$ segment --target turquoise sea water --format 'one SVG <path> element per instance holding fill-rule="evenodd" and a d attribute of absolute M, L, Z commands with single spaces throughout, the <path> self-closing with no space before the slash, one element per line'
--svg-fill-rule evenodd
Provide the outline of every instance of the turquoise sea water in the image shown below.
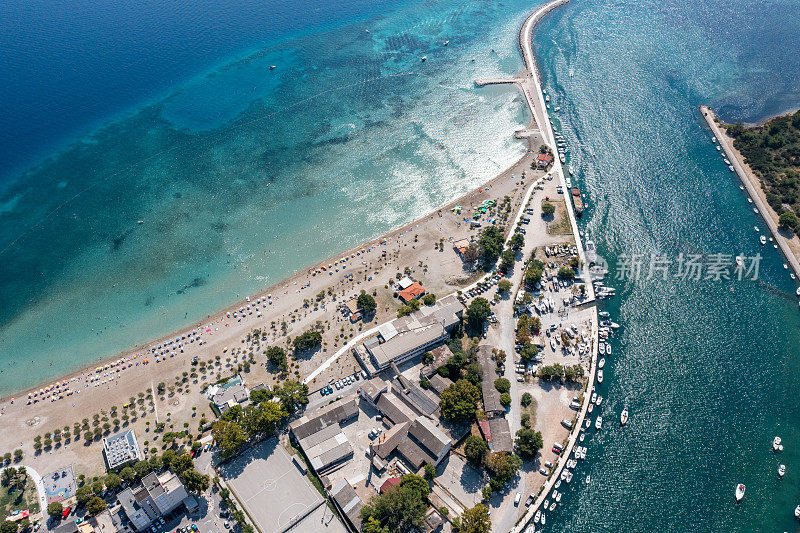
<path fill-rule="evenodd" d="M 6 76 L 0 88 L 24 102 L 24 92 L 37 97 L 18 117 L 2 109 L 3 170 L 23 166 L 44 152 L 53 156 L 20 176 L 4 179 L 0 191 L 0 394 L 34 383 L 188 324 L 311 263 L 411 219 L 488 178 L 517 157 L 523 148 L 510 134 L 527 121 L 521 98 L 513 89 L 474 89 L 474 77 L 516 73 L 522 67 L 515 41 L 519 25 L 534 6 L 521 2 L 394 1 L 375 4 L 228 3 L 210 14 L 168 4 L 142 4 L 119 19 L 110 4 L 100 12 L 120 26 L 76 16 L 73 25 L 36 23 L 33 29 L 53 38 L 0 57 L 32 73 L 37 60 L 70 53 L 55 37 L 89 35 L 83 60 L 71 67 L 77 74 L 34 79 Z M 560 509 L 548 516 L 548 528 L 557 531 L 796 531 L 792 510 L 800 500 L 798 315 L 795 287 L 775 250 L 759 247 L 753 225 L 763 227 L 718 156 L 695 107 L 710 103 L 727 120 L 753 121 L 798 106 L 800 10 L 796 2 L 719 1 L 682 2 L 575 0 L 545 18 L 534 39 L 544 81 L 557 102 L 590 205 L 581 223 L 613 266 L 622 252 L 764 254 L 758 282 L 611 281 L 620 293 L 607 307 L 621 325 L 602 387 L 607 428 L 587 441 L 590 459 L 580 466 Z M 98 37 L 98 26 L 111 35 L 155 34 L 151 41 L 130 38 L 126 68 L 107 69 L 117 58 L 113 36 Z M 99 124 L 104 126 L 54 154 L 44 148 Z M 19 3 L 12 24 L 32 18 L 37 4 Z M 746 501 L 735 507 L 732 494 L 737 481 L 748 485 Z M 777 458 L 768 449 L 774 435 L 782 435 L 787 450 Z M 629 426 L 619 431 L 615 423 L 624 404 L 632 411 Z M 54 113 L 46 122 L 33 115 L 39 102 Z M 135 75 L 120 86 L 100 81 L 124 79 L 131 68 Z M 781 483 L 775 472 L 780 461 L 789 467 Z M 46 94 L 56 94 L 59 107 L 47 104 Z M 147 14 L 161 8 L 158 25 Z"/>
<path fill-rule="evenodd" d="M 523 148 L 511 133 L 529 120 L 519 95 L 510 90 L 476 91 L 472 79 L 501 71 L 514 72 L 522 66 L 514 40 L 497 37 L 513 35 L 529 7 L 521 0 L 498 6 L 447 1 L 328 4 L 294 2 L 281 17 L 247 2 L 230 4 L 224 13 L 188 7 L 140 6 L 123 18 L 122 44 L 152 24 L 151 8 L 168 18 L 154 29 L 162 36 L 129 45 L 146 51 L 175 50 L 162 58 L 164 76 L 153 66 L 153 84 L 164 84 L 182 65 L 167 67 L 178 58 L 192 64 L 189 53 L 198 31 L 215 68 L 202 70 L 161 91 L 125 113 L 55 153 L 19 177 L 0 181 L 0 295 L 0 395 L 34 384 L 185 326 L 328 256 L 421 215 L 490 178 L 521 156 Z M 2 113 L 4 136 L 12 143 L 14 125 L 29 138 L 32 129 L 7 110 Z M 122 67 L 107 67 L 86 48 L 86 59 L 111 78 L 128 76 Z M 6 84 L 3 89 L 24 101 L 26 87 Z M 13 66 L 23 60 L 6 50 L 3 60 Z M 55 39 L 34 20 L 30 30 Z M 85 22 L 64 16 L 60 22 L 82 27 Z M 96 53 L 103 56 L 123 55 L 113 47 Z M 84 80 L 97 93 L 90 81 L 106 77 L 95 72 Z M 48 116 L 62 116 L 61 108 L 53 105 Z M 152 64 L 153 58 L 139 50 L 141 60 Z M 110 26 L 85 32 L 115 32 Z M 136 65 L 135 49 L 126 60 Z M 256 30 L 259 24 L 268 28 L 261 36 Z"/>
<path fill-rule="evenodd" d="M 613 340 L 602 386 L 604 430 L 588 430 L 589 459 L 578 467 L 562 508 L 548 514 L 548 531 L 797 531 L 793 510 L 800 501 L 800 396 L 800 317 L 795 289 L 777 249 L 760 246 L 755 226 L 766 229 L 717 153 L 696 106 L 710 104 L 726 121 L 757 121 L 771 114 L 800 106 L 799 56 L 800 6 L 794 2 L 680 2 L 577 0 L 556 11 L 538 27 L 534 40 L 547 86 L 564 110 L 565 134 L 575 148 L 581 183 L 593 206 L 581 221 L 613 268 L 607 280 L 619 293 L 605 306 L 623 327 Z M 622 253 L 656 253 L 674 259 L 680 254 L 763 254 L 758 281 L 613 280 Z M 734 505 L 734 488 L 739 481 L 748 487 L 744 502 Z M 776 457 L 770 449 L 774 435 L 782 436 L 786 451 Z M 619 415 L 626 404 L 632 416 L 628 425 L 620 430 Z M 777 464 L 787 464 L 786 478 L 778 481 Z"/>

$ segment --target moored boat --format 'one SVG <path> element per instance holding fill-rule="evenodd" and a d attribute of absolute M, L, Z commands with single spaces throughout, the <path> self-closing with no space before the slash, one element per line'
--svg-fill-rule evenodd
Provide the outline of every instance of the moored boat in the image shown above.
<path fill-rule="evenodd" d="M 595 424 L 596 429 L 599 430 L 602 428 L 602 416 L 598 416 L 596 421 Z"/>
<path fill-rule="evenodd" d="M 737 485 L 735 492 L 735 498 L 737 502 L 740 502 L 743 498 L 745 494 L 746 489 L 745 485 L 741 483 Z"/>
<path fill-rule="evenodd" d="M 774 452 L 782 451 L 784 446 L 780 443 L 782 442 L 780 437 L 776 436 L 773 440 L 772 447 Z"/>
<path fill-rule="evenodd" d="M 786 470 L 786 466 L 784 464 L 780 464 L 778 468 L 778 474 L 781 479 L 785 474 Z"/>
<path fill-rule="evenodd" d="M 629 416 L 628 408 L 624 408 L 621 414 L 620 419 L 620 424 L 621 426 L 625 426 L 627 424 Z"/>
<path fill-rule="evenodd" d="M 602 383 L 603 382 L 604 374 L 602 369 L 600 369 L 599 371 L 598 369 L 597 377 L 598 383 Z"/>

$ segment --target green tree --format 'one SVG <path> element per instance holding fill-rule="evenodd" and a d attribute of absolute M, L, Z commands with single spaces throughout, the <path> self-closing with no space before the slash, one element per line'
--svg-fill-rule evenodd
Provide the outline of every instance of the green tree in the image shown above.
<path fill-rule="evenodd" d="M 382 494 L 375 495 L 362 508 L 360 515 L 362 522 L 366 525 L 363 531 L 376 532 L 382 533 L 387 532 L 405 531 L 422 525 L 429 504 L 427 496 L 430 490 L 427 482 L 422 478 L 413 474 L 402 476 L 400 485 Z"/>
<path fill-rule="evenodd" d="M 106 502 L 102 498 L 98 497 L 92 497 L 87 504 L 87 510 L 91 516 L 95 516 L 105 511 L 107 507 Z"/>
<path fill-rule="evenodd" d="M 538 353 L 538 347 L 529 341 L 525 341 L 520 351 L 521 360 L 526 363 L 534 360 Z"/>
<path fill-rule="evenodd" d="M 210 485 L 210 479 L 208 475 L 201 474 L 193 468 L 189 469 L 182 473 L 181 479 L 187 490 L 192 493 L 198 494 L 206 491 Z"/>
<path fill-rule="evenodd" d="M 498 378 L 494 381 L 494 385 L 497 390 L 502 393 L 506 393 L 510 391 L 511 385 L 508 379 L 502 377 Z"/>
<path fill-rule="evenodd" d="M 88 484 L 82 485 L 75 491 L 75 496 L 78 501 L 78 505 L 86 505 L 91 500 L 94 495 L 92 491 L 92 487 Z"/>
<path fill-rule="evenodd" d="M 0 533 L 16 533 L 18 526 L 16 522 L 3 520 L 0 524 Z"/>
<path fill-rule="evenodd" d="M 286 351 L 281 347 L 273 346 L 268 348 L 266 355 L 269 362 L 276 367 L 284 371 L 288 368 Z"/>
<path fill-rule="evenodd" d="M 430 464 L 426 463 L 424 467 L 424 476 L 427 481 L 431 481 L 435 478 L 436 474 L 436 470 L 434 466 Z"/>
<path fill-rule="evenodd" d="M 322 334 L 316 330 L 308 330 L 294 338 L 292 342 L 295 350 L 302 351 L 310 351 L 320 346 L 322 342 Z"/>
<path fill-rule="evenodd" d="M 779 224 L 783 227 L 788 229 L 795 230 L 798 226 L 798 218 L 794 213 L 790 211 L 786 211 L 780 215 L 779 220 Z"/>
<path fill-rule="evenodd" d="M 288 415 L 282 404 L 276 402 L 268 401 L 260 404 L 251 404 L 245 410 L 243 421 L 243 426 L 246 432 L 251 434 L 262 433 L 266 435 L 270 435 L 274 434 L 278 426 Z"/>
<path fill-rule="evenodd" d="M 249 436 L 245 430 L 237 423 L 223 420 L 212 423 L 212 432 L 214 440 L 220 448 L 222 457 L 228 457 L 234 453 L 240 446 L 246 442 Z"/>
<path fill-rule="evenodd" d="M 476 297 L 470 304 L 466 311 L 466 320 L 470 328 L 477 329 L 481 328 L 484 322 L 491 314 L 491 307 L 488 301 L 482 297 Z"/>
<path fill-rule="evenodd" d="M 575 364 L 577 365 L 566 366 L 564 370 L 564 375 L 567 382 L 574 383 L 580 381 L 584 376 L 584 368 L 579 364 Z"/>
<path fill-rule="evenodd" d="M 564 375 L 564 371 L 563 366 L 557 363 L 553 363 L 555 364 L 544 366 L 539 371 L 540 378 L 546 381 L 560 380 Z"/>
<path fill-rule="evenodd" d="M 436 295 L 432 293 L 427 293 L 429 294 L 425 294 L 422 298 L 423 303 L 427 306 L 432 306 L 435 304 L 436 300 Z"/>
<path fill-rule="evenodd" d="M 567 267 L 561 267 L 558 271 L 558 278 L 566 280 L 571 280 L 575 278 L 575 272 L 571 268 Z"/>
<path fill-rule="evenodd" d="M 501 394 L 499 400 L 501 404 L 505 407 L 511 406 L 510 405 L 512 401 L 511 397 L 509 393 L 506 392 Z"/>
<path fill-rule="evenodd" d="M 490 484 L 493 491 L 499 490 L 512 480 L 516 474 L 522 463 L 520 458 L 516 455 L 505 452 L 500 452 L 496 453 L 491 453 L 486 460 L 486 465 L 490 475 Z"/>
<path fill-rule="evenodd" d="M 524 236 L 520 233 L 514 233 L 509 242 L 509 245 L 515 250 L 519 250 L 523 248 L 524 244 Z"/>
<path fill-rule="evenodd" d="M 498 290 L 501 294 L 505 294 L 509 293 L 512 287 L 512 283 L 508 279 L 502 278 L 498 283 Z"/>
<path fill-rule="evenodd" d="M 475 385 L 464 379 L 460 379 L 446 388 L 442 393 L 440 397 L 441 416 L 447 420 L 464 421 L 468 421 L 474 418 L 477 408 L 477 404 L 480 399 L 480 391 Z"/>
<path fill-rule="evenodd" d="M 136 474 L 132 468 L 127 466 L 121 470 L 119 475 L 121 479 L 129 484 L 135 480 Z"/>
<path fill-rule="evenodd" d="M 99 496 L 103 492 L 104 488 L 104 484 L 102 480 L 98 480 L 92 483 L 92 490 L 94 494 Z"/>
<path fill-rule="evenodd" d="M 482 465 L 485 457 L 489 450 L 488 446 L 485 440 L 475 435 L 471 435 L 465 440 L 464 451 L 467 458 L 472 464 L 477 466 Z"/>
<path fill-rule="evenodd" d="M 373 296 L 369 294 L 364 290 L 361 291 L 357 299 L 357 305 L 359 309 L 367 315 L 374 313 L 377 308 L 377 304 Z"/>
<path fill-rule="evenodd" d="M 287 413 L 293 413 L 298 408 L 308 403 L 308 386 L 295 380 L 287 380 L 282 387 L 275 390 L 276 394 L 280 397 L 283 408 Z"/>
<path fill-rule="evenodd" d="M 516 258 L 516 252 L 512 249 L 507 249 L 502 252 L 501 257 L 500 270 L 506 271 L 512 268 L 515 262 Z"/>
<path fill-rule="evenodd" d="M 133 468 L 136 473 L 137 478 L 141 479 L 152 471 L 152 466 L 148 462 L 144 460 L 140 460 L 134 464 Z"/>
<path fill-rule="evenodd" d="M 122 483 L 122 479 L 117 475 L 113 473 L 109 473 L 106 477 L 104 481 L 107 489 L 112 492 L 116 492 L 120 487 Z"/>
<path fill-rule="evenodd" d="M 543 202 L 541 206 L 542 210 L 542 214 L 545 216 L 552 216 L 555 212 L 555 205 L 549 202 L 545 201 L 546 202 Z"/>
<path fill-rule="evenodd" d="M 459 533 L 491 533 L 491 522 L 489 512 L 486 506 L 478 503 L 475 507 L 466 510 L 462 512 Z"/>
<path fill-rule="evenodd" d="M 50 517 L 57 518 L 61 518 L 63 511 L 63 505 L 59 502 L 52 502 L 47 505 L 47 512 Z M 15 525 L 15 531 L 16 529 L 16 523 Z"/>
<path fill-rule="evenodd" d="M 504 242 L 504 228 L 496 226 L 487 226 L 481 233 L 479 237 L 478 242 L 484 260 L 487 264 L 492 263 L 497 260 L 503 250 Z"/>
<path fill-rule="evenodd" d="M 525 392 L 521 397 L 521 398 L 520 402 L 523 407 L 527 407 L 531 404 L 533 399 L 531 394 L 527 392 Z"/>
<path fill-rule="evenodd" d="M 515 443 L 517 451 L 521 457 L 531 459 L 535 457 L 540 449 L 543 447 L 543 439 L 541 433 L 527 428 L 523 428 L 517 431 Z"/>

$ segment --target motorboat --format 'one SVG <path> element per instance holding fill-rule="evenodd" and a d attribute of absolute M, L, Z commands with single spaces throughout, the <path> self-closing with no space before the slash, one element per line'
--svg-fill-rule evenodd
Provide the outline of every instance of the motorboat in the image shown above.
<path fill-rule="evenodd" d="M 780 443 L 782 442 L 780 437 L 776 436 L 773 440 L 772 447 L 774 452 L 783 451 L 783 445 Z"/>
<path fill-rule="evenodd" d="M 591 396 L 591 403 L 595 403 L 597 398 L 597 393 L 595 392 L 593 392 Z"/>
<path fill-rule="evenodd" d="M 731 165 L 728 166 L 728 167 L 731 172 L 734 172 L 735 170 L 733 166 Z"/>
<path fill-rule="evenodd" d="M 603 397 L 599 395 L 598 396 L 596 402 L 595 402 L 597 406 L 600 406 L 603 401 Z"/>
<path fill-rule="evenodd" d="M 589 475 L 587 475 L 585 480 L 586 484 L 590 484 L 591 482 L 591 476 Z"/>
<path fill-rule="evenodd" d="M 798 287 L 796 291 L 796 294 L 799 298 L 800 296 L 800 287 Z"/>
<path fill-rule="evenodd" d="M 451 41 L 447 40 L 445 41 L 444 41 L 443 45 L 445 46 L 449 45 L 449 42 Z"/>
<path fill-rule="evenodd" d="M 561 486 L 561 480 L 559 479 L 558 478 L 555 484 L 554 483 L 554 488 L 557 489 Z"/>
<path fill-rule="evenodd" d="M 534 523 L 539 523 L 541 519 L 541 511 L 539 510 L 536 511 L 534 518 Z"/>
<path fill-rule="evenodd" d="M 568 167 L 568 171 L 570 175 L 573 175 L 574 173 L 574 167 L 573 165 L 569 165 Z"/>
<path fill-rule="evenodd" d="M 598 349 L 600 354 L 601 355 L 605 355 L 606 352 L 604 343 L 599 343 Z"/>
<path fill-rule="evenodd" d="M 607 318 L 611 315 L 606 311 L 601 311 L 597 314 L 602 318 Z M 599 286 L 599 283 L 598 284 Z"/>
<path fill-rule="evenodd" d="M 743 260 L 742 256 L 738 256 L 738 254 L 735 259 L 736 264 L 738 267 L 742 267 L 743 265 Z"/>
<path fill-rule="evenodd" d="M 546 517 L 544 513 L 542 513 L 541 518 L 541 524 L 544 525 L 546 524 Z"/>
<path fill-rule="evenodd" d="M 554 511 L 557 505 L 555 501 L 553 501 L 550 506 L 549 510 L 552 511 Z"/>
<path fill-rule="evenodd" d="M 796 518 L 800 519 L 800 505 L 798 505 L 795 509 L 794 514 L 795 518 Z"/>
<path fill-rule="evenodd" d="M 628 408 L 624 408 L 621 414 L 620 419 L 620 424 L 621 426 L 625 426 L 627 424 L 629 416 Z"/>
<path fill-rule="evenodd" d="M 599 430 L 602 428 L 602 416 L 598 416 L 596 421 L 595 424 L 596 429 Z"/>
<path fill-rule="evenodd" d="M 737 502 L 740 502 L 743 498 L 745 494 L 746 489 L 745 485 L 741 483 L 737 485 L 735 492 L 735 498 Z"/>
<path fill-rule="evenodd" d="M 780 464 L 778 468 L 778 474 L 781 479 L 785 474 L 786 470 L 786 466 L 784 464 Z"/>
<path fill-rule="evenodd" d="M 610 343 L 606 342 L 605 345 L 605 350 L 606 354 L 610 356 L 612 352 L 611 346 Z"/>
<path fill-rule="evenodd" d="M 587 410 L 588 413 L 592 413 L 594 408 L 594 404 L 592 403 L 590 403 Z"/>
<path fill-rule="evenodd" d="M 602 383 L 603 381 L 603 371 L 601 368 L 598 372 L 597 377 L 598 383 Z"/>
<path fill-rule="evenodd" d="M 767 240 L 765 236 L 763 235 L 761 235 L 759 240 L 762 246 L 766 244 Z"/>
<path fill-rule="evenodd" d="M 557 500 L 555 501 L 560 503 L 562 496 L 563 493 L 558 492 L 555 498 Z"/>
<path fill-rule="evenodd" d="M 604 367 L 605 363 L 605 358 L 601 357 L 598 362 L 598 368 L 602 369 Z"/>

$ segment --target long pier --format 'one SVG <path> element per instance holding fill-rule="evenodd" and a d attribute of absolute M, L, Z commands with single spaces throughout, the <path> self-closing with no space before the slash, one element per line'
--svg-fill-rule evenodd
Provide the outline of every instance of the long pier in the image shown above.
<path fill-rule="evenodd" d="M 789 240 L 781 234 L 776 218 L 772 210 L 765 200 L 759 193 L 759 182 L 757 177 L 745 166 L 738 152 L 733 146 L 732 139 L 724 133 L 717 122 L 717 118 L 713 111 L 707 106 L 700 106 L 700 112 L 731 163 L 737 175 L 747 190 L 761 216 L 765 221 L 782 252 L 787 262 L 792 268 L 798 278 L 800 278 L 800 263 L 791 248 Z M 793 235 L 791 239 L 800 249 L 798 237 Z"/>

